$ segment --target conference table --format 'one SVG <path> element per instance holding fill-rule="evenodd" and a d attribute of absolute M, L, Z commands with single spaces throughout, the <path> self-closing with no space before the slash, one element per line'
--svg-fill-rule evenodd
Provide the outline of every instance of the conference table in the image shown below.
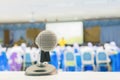
<path fill-rule="evenodd" d="M 0 80 L 120 80 L 120 73 L 118 72 L 58 72 L 58 73 L 54 75 L 42 76 L 26 76 L 24 70 L 23 72 L 19 71 L 21 72 L 0 72 Z"/>

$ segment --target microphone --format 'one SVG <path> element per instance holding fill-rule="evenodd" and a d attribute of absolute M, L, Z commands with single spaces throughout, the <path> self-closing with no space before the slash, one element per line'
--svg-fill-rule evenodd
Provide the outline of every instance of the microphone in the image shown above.
<path fill-rule="evenodd" d="M 41 49 L 41 53 L 40 62 L 49 62 L 50 60 L 49 50 L 50 52 L 52 50 L 56 47 L 57 43 L 57 38 L 55 34 L 56 33 L 54 33 L 50 31 L 46 30 L 47 31 L 41 31 L 43 32 L 39 33 L 35 41 L 35 42 L 40 49 Z"/>
<path fill-rule="evenodd" d="M 50 64 L 44 64 L 45 62 L 49 62 L 50 60 L 50 56 L 49 52 L 51 51 L 56 47 L 57 43 L 57 38 L 55 34 L 56 33 L 51 32 L 53 31 L 46 30 L 41 32 L 40 32 L 37 37 L 36 36 L 35 42 L 40 49 L 41 49 L 40 56 L 40 62 L 38 64 L 34 65 L 31 66 L 27 68 L 25 74 L 29 76 L 34 76 L 49 75 L 56 74 L 57 72 L 56 68 L 52 65 Z"/>

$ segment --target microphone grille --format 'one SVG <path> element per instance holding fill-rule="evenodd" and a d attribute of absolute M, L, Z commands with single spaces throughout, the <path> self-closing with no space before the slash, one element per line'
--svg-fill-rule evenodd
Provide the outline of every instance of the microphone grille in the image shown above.
<path fill-rule="evenodd" d="M 39 45 L 37 46 L 41 48 L 41 50 L 46 51 L 50 51 L 54 49 L 57 44 L 57 38 L 55 34 L 56 33 L 54 33 L 50 31 L 46 30 L 41 32 L 40 32 L 37 37 L 35 42 L 37 43 L 35 44 Z"/>

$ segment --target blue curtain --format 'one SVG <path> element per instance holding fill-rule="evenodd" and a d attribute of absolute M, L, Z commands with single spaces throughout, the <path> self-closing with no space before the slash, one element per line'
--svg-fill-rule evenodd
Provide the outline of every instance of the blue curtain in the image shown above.
<path fill-rule="evenodd" d="M 99 26 L 101 29 L 100 42 L 103 43 L 113 41 L 115 41 L 119 47 L 120 45 L 120 36 L 119 38 L 120 34 L 120 19 L 102 19 L 100 20 L 87 20 L 83 21 L 84 28 L 87 29 L 85 28 L 90 28 L 95 26 Z"/>
<path fill-rule="evenodd" d="M 110 42 L 111 41 L 115 41 L 119 47 L 120 45 L 120 25 L 116 26 L 107 26 L 101 27 L 101 43 Z"/>

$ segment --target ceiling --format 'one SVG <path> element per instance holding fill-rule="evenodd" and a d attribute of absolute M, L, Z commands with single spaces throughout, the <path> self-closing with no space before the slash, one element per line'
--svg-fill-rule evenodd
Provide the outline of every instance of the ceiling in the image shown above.
<path fill-rule="evenodd" d="M 0 0 L 0 22 L 21 22 L 38 21 L 45 21 L 45 20 L 49 21 L 53 21 L 60 20 L 58 21 L 73 20 L 89 19 L 92 18 L 105 18 L 120 17 L 120 0 Z"/>

